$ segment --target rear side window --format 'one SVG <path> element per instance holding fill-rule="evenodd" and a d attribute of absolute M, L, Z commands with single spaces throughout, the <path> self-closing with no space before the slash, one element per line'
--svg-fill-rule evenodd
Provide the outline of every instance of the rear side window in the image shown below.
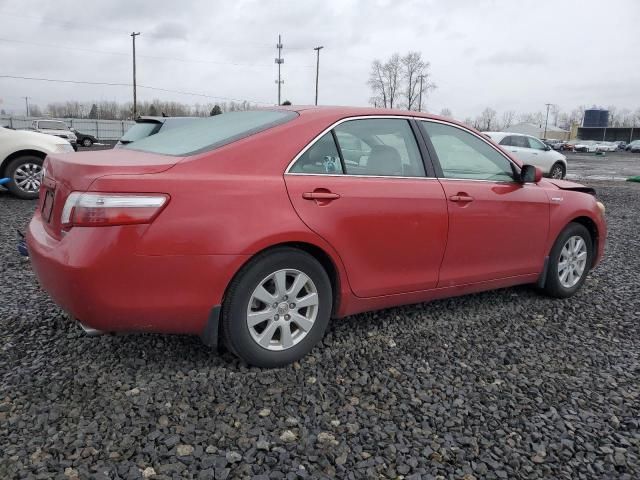
<path fill-rule="evenodd" d="M 299 157 L 295 164 L 291 167 L 290 172 L 295 173 L 322 174 L 340 174 L 344 173 L 341 165 L 340 158 L 332 133 L 330 131 L 324 135 Z"/>
<path fill-rule="evenodd" d="M 254 111 L 231 112 L 190 123 L 182 127 L 166 130 L 162 130 L 157 134 L 136 141 L 123 148 L 159 154 L 182 156 L 195 154 L 216 148 L 271 128 L 296 118 L 298 113 L 289 111 L 265 110 L 256 110 Z"/>
<path fill-rule="evenodd" d="M 59 130 L 66 130 L 68 129 L 67 125 L 63 122 L 51 121 L 39 121 L 38 124 L 38 128 L 40 129 Z"/>
<path fill-rule="evenodd" d="M 335 127 L 335 132 L 343 154 L 345 164 L 346 174 L 357 175 L 419 177 L 425 177 L 425 171 L 424 166 L 416 140 L 408 121 L 403 119 L 379 119 L 363 119 L 347 121 Z"/>

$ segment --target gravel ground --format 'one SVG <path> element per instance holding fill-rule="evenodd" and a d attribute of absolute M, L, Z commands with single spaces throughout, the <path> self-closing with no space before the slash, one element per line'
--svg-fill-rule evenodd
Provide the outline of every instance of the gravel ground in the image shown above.
<path fill-rule="evenodd" d="M 0 324 L 2 338 L 0 356 L 0 478 L 408 478 L 475 479 L 508 478 L 638 478 L 640 474 L 640 283 L 638 279 L 640 242 L 640 185 L 619 182 L 595 184 L 608 209 L 610 235 L 605 262 L 591 274 L 583 290 L 569 301 L 545 299 L 529 288 L 515 288 L 355 316 L 332 324 L 323 344 L 301 362 L 280 370 L 249 369 L 228 354 L 218 356 L 191 337 L 150 335 L 87 337 L 39 290 L 28 263 L 17 259 L 13 231 L 26 223 L 35 205 L 0 194 Z"/>

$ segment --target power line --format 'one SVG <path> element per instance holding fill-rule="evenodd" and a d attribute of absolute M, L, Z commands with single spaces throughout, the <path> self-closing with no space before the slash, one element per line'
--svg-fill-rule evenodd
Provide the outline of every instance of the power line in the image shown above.
<path fill-rule="evenodd" d="M 0 74 L 0 78 L 40 81 L 59 83 L 87 85 L 114 86 L 121 87 L 132 87 L 134 84 L 125 83 L 103 82 L 87 81 L 60 79 L 55 79 L 47 78 Z M 267 105 L 273 105 L 273 103 L 248 99 L 242 99 L 219 96 L 215 96 L 206 94 L 169 89 L 158 87 L 143 85 L 137 85 L 137 88 L 174 93 L 185 95 L 222 100 L 239 102 L 246 101 L 253 103 Z"/>

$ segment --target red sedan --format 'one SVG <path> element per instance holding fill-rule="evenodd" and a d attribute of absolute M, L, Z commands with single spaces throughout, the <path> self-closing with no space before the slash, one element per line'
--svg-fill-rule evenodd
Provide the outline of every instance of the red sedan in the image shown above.
<path fill-rule="evenodd" d="M 566 181 L 542 179 L 538 168 L 521 164 L 484 135 L 452 121 L 414 112 L 352 108 L 295 108 L 226 113 L 143 139 L 117 150 L 49 156 L 45 162 L 39 205 L 28 229 L 28 244 L 34 270 L 43 288 L 90 333 L 137 331 L 197 334 L 209 345 L 217 345 L 219 337 L 230 350 L 250 364 L 269 367 L 286 364 L 304 356 L 322 338 L 330 318 L 339 318 L 360 312 L 521 284 L 534 284 L 553 297 L 570 297 L 582 286 L 588 273 L 602 258 L 607 233 L 603 207 L 592 189 Z"/>

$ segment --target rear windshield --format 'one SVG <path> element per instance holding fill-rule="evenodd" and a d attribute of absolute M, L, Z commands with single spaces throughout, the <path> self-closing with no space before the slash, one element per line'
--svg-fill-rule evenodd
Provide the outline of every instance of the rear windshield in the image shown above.
<path fill-rule="evenodd" d="M 129 143 L 149 136 L 156 132 L 159 128 L 161 124 L 158 122 L 141 122 L 134 125 L 121 137 L 120 141 L 123 143 Z"/>
<path fill-rule="evenodd" d="M 213 149 L 284 123 L 296 117 L 298 113 L 289 111 L 263 110 L 231 112 L 207 118 L 178 128 L 162 130 L 158 134 L 141 139 L 124 147 L 129 149 L 161 154 L 181 156 L 194 154 Z"/>
<path fill-rule="evenodd" d="M 38 128 L 42 129 L 61 130 L 66 130 L 68 129 L 67 125 L 63 122 L 53 121 L 39 121 L 38 124 Z"/>

